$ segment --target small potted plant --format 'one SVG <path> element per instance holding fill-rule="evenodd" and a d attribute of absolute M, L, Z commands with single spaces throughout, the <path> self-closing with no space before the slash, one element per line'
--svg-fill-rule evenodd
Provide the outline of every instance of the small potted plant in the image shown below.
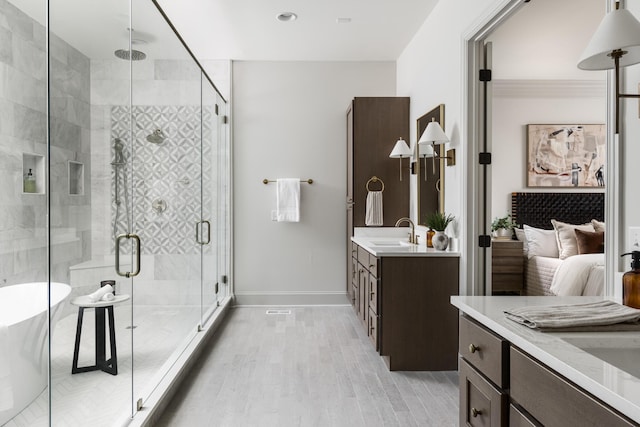
<path fill-rule="evenodd" d="M 432 245 L 437 250 L 446 250 L 449 240 L 448 236 L 444 232 L 447 227 L 456 217 L 451 214 L 437 211 L 426 215 L 425 222 L 426 226 L 435 231 L 435 233 L 432 238 Z"/>
<path fill-rule="evenodd" d="M 491 226 L 492 233 L 494 238 L 501 239 L 511 239 L 515 225 L 509 213 L 505 217 L 497 217 L 492 221 Z"/>

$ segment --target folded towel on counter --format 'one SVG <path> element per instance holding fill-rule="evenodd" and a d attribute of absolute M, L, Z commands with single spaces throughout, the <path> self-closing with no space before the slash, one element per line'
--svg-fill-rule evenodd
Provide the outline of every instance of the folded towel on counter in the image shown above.
<path fill-rule="evenodd" d="M 288 179 L 277 179 L 277 201 L 277 212 L 276 216 L 278 222 L 300 222 L 300 180 L 298 179 L 286 178 Z"/>
<path fill-rule="evenodd" d="M 6 411 L 14 407 L 13 388 L 11 380 L 11 365 L 10 356 L 9 331 L 7 326 L 3 324 L 0 324 L 0 411 Z"/>
<path fill-rule="evenodd" d="M 367 195 L 366 201 L 365 224 L 367 226 L 383 226 L 383 206 L 382 191 L 369 191 Z"/>
<path fill-rule="evenodd" d="M 105 294 L 104 294 L 101 299 L 101 301 L 113 301 L 115 298 L 114 294 L 110 292 Z"/>
<path fill-rule="evenodd" d="M 106 285 L 101 287 L 96 291 L 94 293 L 90 294 L 87 296 L 92 303 L 95 303 L 101 301 L 104 296 L 104 295 L 109 293 L 113 294 L 113 287 L 110 285 Z"/>
<path fill-rule="evenodd" d="M 533 306 L 510 309 L 504 311 L 506 318 L 531 328 L 540 329 L 553 329 L 610 325 L 625 323 L 636 324 L 640 323 L 640 310 L 622 305 L 611 301 L 606 300 L 601 302 L 579 304 L 546 306 Z"/>

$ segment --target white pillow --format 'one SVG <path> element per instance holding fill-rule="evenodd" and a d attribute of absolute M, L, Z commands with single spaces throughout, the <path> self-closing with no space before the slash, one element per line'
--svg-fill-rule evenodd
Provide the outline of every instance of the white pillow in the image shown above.
<path fill-rule="evenodd" d="M 591 223 L 593 227 L 596 232 L 604 232 L 605 230 L 605 222 L 602 222 L 592 218 Z"/>
<path fill-rule="evenodd" d="M 528 243 L 524 230 L 519 228 L 515 228 L 514 230 L 516 235 L 517 240 L 523 242 L 523 254 L 524 256 L 528 256 Z"/>
<path fill-rule="evenodd" d="M 578 254 L 577 240 L 575 234 L 575 229 L 579 229 L 583 231 L 594 232 L 594 226 L 590 223 L 579 225 L 569 224 L 558 221 L 552 219 L 551 221 L 554 227 L 556 234 L 559 253 L 559 259 L 565 259 L 571 256 Z"/>
<path fill-rule="evenodd" d="M 523 227 L 527 242 L 528 251 L 527 255 L 529 259 L 534 256 L 538 256 L 555 258 L 559 258 L 559 252 L 555 230 L 545 230 L 532 227 L 525 224 Z"/>

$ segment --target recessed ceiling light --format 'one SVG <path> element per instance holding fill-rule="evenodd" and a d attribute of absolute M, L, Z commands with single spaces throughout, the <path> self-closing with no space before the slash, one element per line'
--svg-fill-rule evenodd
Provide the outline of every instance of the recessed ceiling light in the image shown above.
<path fill-rule="evenodd" d="M 286 22 L 293 21 L 297 19 L 297 15 L 295 13 L 291 12 L 283 12 L 279 14 L 278 14 L 276 18 L 280 21 L 282 22 Z"/>
<path fill-rule="evenodd" d="M 338 17 L 336 20 L 337 23 L 341 24 L 345 23 L 349 23 L 351 22 L 351 18 L 345 17 Z"/>

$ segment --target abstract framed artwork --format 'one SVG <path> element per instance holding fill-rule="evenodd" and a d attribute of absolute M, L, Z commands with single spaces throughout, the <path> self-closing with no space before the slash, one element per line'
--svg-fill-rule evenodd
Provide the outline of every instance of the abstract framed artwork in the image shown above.
<path fill-rule="evenodd" d="M 528 124 L 527 129 L 527 187 L 596 187 L 605 188 L 604 174 L 606 155 L 606 126 L 602 124 Z"/>

